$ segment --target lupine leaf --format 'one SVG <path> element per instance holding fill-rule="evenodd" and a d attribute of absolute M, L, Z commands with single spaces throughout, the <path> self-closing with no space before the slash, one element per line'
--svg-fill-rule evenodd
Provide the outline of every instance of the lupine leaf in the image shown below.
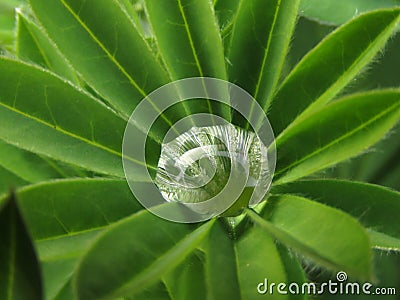
<path fill-rule="evenodd" d="M 346 271 L 349 275 L 363 279 L 371 278 L 371 254 L 369 238 L 364 228 L 359 224 L 357 220 L 341 211 L 309 200 L 301 197 L 289 195 L 283 195 L 279 196 L 273 196 L 269 198 L 266 209 L 262 217 L 249 210 L 249 215 L 253 220 L 257 224 L 276 237 L 280 241 L 300 254 L 310 258 L 317 263 L 335 271 Z"/>
<path fill-rule="evenodd" d="M 400 219 L 400 193 L 380 186 L 358 182 L 338 180 L 305 180 L 291 183 L 273 188 L 273 193 L 286 193 L 302 195 L 306 197 L 330 206 L 343 210 L 358 219 L 369 231 L 371 237 L 373 246 L 381 249 L 400 250 L 400 229 L 394 221 Z"/>
<path fill-rule="evenodd" d="M 116 0 L 88 0 L 82 1 L 60 0 L 30 0 L 33 11 L 51 38 L 58 46 L 65 56 L 88 84 L 114 107 L 126 116 L 129 116 L 137 104 L 149 93 L 167 82 L 167 76 L 156 60 L 147 44 L 128 15 L 120 2 Z"/>
<path fill-rule="evenodd" d="M 69 180 L 56 180 L 25 187 L 17 191 L 21 210 L 30 232 L 36 243 L 43 271 L 46 298 L 52 299 L 71 277 L 77 261 L 85 250 L 102 229 L 112 223 L 137 211 L 142 209 L 141 205 L 134 199 L 125 181 L 97 179 L 71 179 Z"/>
<path fill-rule="evenodd" d="M 59 51 L 56 46 L 46 35 L 41 28 L 28 18 L 23 13 L 19 12 L 17 22 L 18 25 L 17 30 L 17 47 L 16 51 L 19 58 L 27 61 L 36 63 L 54 72 L 78 85 L 80 84 L 78 77 L 71 66 Z"/>
<path fill-rule="evenodd" d="M 0 69 L 8 72 L 0 72 L 0 114 L 2 121 L 0 125 L 0 138 L 16 147 L 90 170 L 116 176 L 123 177 L 121 158 L 121 150 L 122 138 L 126 122 L 116 114 L 88 94 L 78 90 L 70 84 L 43 70 L 27 64 L 7 59 L 0 58 Z"/>
<path fill-rule="evenodd" d="M 359 14 L 372 10 L 383 8 L 388 8 L 400 6 L 400 1 L 396 0 L 382 0 L 378 1 L 372 0 L 354 0 L 350 1 L 344 0 L 326 0 L 322 1 L 318 0 L 302 0 L 301 2 L 300 11 L 302 15 L 313 20 L 316 20 L 325 24 L 340 25 L 346 22 Z"/>
<path fill-rule="evenodd" d="M 40 266 L 36 255 L 34 247 L 20 212 L 14 195 L 12 194 L 0 207 L 0 299 L 27 299 L 38 300 L 42 299 L 43 291 Z"/>
<path fill-rule="evenodd" d="M 267 111 L 272 97 L 279 80 L 284 60 L 286 56 L 297 16 L 299 0 L 292 1 L 272 0 L 241 0 L 236 15 L 230 39 L 230 45 L 228 49 L 228 59 L 230 63 L 228 70 L 229 80 L 245 89 L 248 92 L 253 95 L 265 111 Z"/>
<path fill-rule="evenodd" d="M 277 163 L 276 184 L 292 181 L 333 165 L 358 154 L 364 151 L 384 137 L 387 133 L 398 121 L 400 117 L 400 92 L 396 90 L 383 90 L 352 95 L 328 105 L 323 109 L 315 113 L 299 124 L 288 129 L 286 133 L 277 139 L 278 158 Z"/>
<path fill-rule="evenodd" d="M 269 114 L 269 119 L 277 136 L 290 124 L 292 126 L 298 121 L 305 117 L 331 100 L 370 62 L 384 45 L 393 32 L 399 20 L 400 9 L 382 10 L 362 15 L 336 30 L 328 36 L 302 59 L 286 78 L 274 98 Z"/>
<path fill-rule="evenodd" d="M 158 282 L 164 275 L 180 264 L 200 243 L 208 233 L 213 223 L 211 220 L 192 231 L 189 225 L 170 222 L 157 217 L 147 211 L 143 211 L 125 219 L 106 230 L 85 255 L 79 265 L 74 285 L 79 299 L 115 298 L 116 297 L 131 296 Z"/>

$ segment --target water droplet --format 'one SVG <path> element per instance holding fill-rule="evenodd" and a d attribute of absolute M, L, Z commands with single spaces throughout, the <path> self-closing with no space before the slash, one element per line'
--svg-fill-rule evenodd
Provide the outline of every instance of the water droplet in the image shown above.
<path fill-rule="evenodd" d="M 226 204 L 226 199 L 230 203 L 234 203 L 227 211 L 229 216 L 238 214 L 250 203 L 258 204 L 265 195 L 269 187 L 272 177 L 269 171 L 267 157 L 268 149 L 254 133 L 229 124 L 205 127 L 193 127 L 188 131 L 169 142 L 162 145 L 162 149 L 155 181 L 164 198 L 170 202 L 193 203 L 203 202 L 215 197 L 222 195 L 213 205 Z M 233 186 L 242 185 L 241 192 L 233 191 L 222 191 L 229 181 Z"/>

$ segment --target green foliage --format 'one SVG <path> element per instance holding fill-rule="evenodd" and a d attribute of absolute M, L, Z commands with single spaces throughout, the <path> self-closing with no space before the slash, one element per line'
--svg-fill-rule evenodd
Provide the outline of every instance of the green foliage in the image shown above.
<path fill-rule="evenodd" d="M 371 10 L 370 2 L 342 1 L 338 14 L 328 14 L 311 1 L 251 0 L 162 0 L 129 1 L 121 0 L 30 0 L 30 7 L 18 12 L 15 54 L 0 57 L 0 193 L 5 194 L 10 187 L 16 187 L 20 215 L 14 196 L 1 198 L 0 223 L 0 266 L 0 292 L 19 291 L 21 299 L 62 299 L 259 299 L 267 297 L 257 293 L 257 284 L 267 278 L 272 282 L 307 283 L 311 267 L 315 265 L 329 271 L 344 271 L 357 280 L 371 280 L 375 274 L 372 249 L 400 251 L 400 233 L 396 222 L 400 216 L 400 193 L 375 185 L 343 180 L 322 180 L 322 171 L 363 153 L 393 130 L 400 119 L 400 89 L 391 88 L 344 95 L 344 90 L 380 53 L 398 26 L 400 9 L 381 9 L 353 18 L 341 13 L 355 5 L 361 11 Z M 278 157 L 276 174 L 271 192 L 261 205 L 236 218 L 219 217 L 197 225 L 178 224 L 163 220 L 149 213 L 136 201 L 125 182 L 121 151 L 122 139 L 128 117 L 142 99 L 156 88 L 174 80 L 194 76 L 208 76 L 228 80 L 245 88 L 265 110 L 275 132 Z M 148 138 L 149 171 L 156 170 L 160 144 L 165 133 L 178 118 L 199 112 L 217 113 L 238 126 L 248 126 L 239 115 L 212 101 L 205 103 L 195 100 L 180 104 L 162 113 Z M 288 63 L 296 54 L 290 47 L 300 6 L 301 14 L 336 24 L 350 20 L 325 37 L 292 68 Z M 398 157 L 398 143 L 394 143 L 374 165 L 369 159 L 363 166 L 366 180 L 382 173 L 382 168 Z M 266 295 L 272 299 L 306 299 L 305 295 L 275 295 Z M 12 271 L 18 269 L 32 273 L 30 282 Z M 398 1 L 387 1 L 381 6 L 393 6 Z M 398 164 L 394 164 L 391 172 L 399 173 Z M 33 254 L 37 251 L 39 264 Z"/>
<path fill-rule="evenodd" d="M 41 279 L 41 273 L 40 268 L 33 245 L 28 232 L 21 215 L 14 195 L 12 194 L 0 208 L 0 297 L 3 299 L 41 299 L 43 293 Z"/>
<path fill-rule="evenodd" d="M 396 7 L 400 6 L 400 0 L 382 0 L 378 1 L 372 0 L 354 0 L 350 1 L 344 0 L 326 0 L 322 1 L 318 0 L 302 0 L 301 3 L 300 10 L 301 14 L 309 18 L 333 25 L 340 25 L 360 14 L 374 9 Z"/>

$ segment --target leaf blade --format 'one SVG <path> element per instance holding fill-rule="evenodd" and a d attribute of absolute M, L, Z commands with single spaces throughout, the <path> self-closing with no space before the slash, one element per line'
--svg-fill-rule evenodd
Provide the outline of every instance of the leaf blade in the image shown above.
<path fill-rule="evenodd" d="M 0 138 L 8 143 L 28 151 L 101 173 L 120 177 L 124 177 L 121 160 L 121 150 L 122 138 L 125 126 L 125 121 L 99 101 L 88 94 L 78 90 L 69 83 L 40 68 L 21 62 L 0 58 L 0 70 L 8 70 L 8 72 L 0 72 L 0 86 L 1 90 L 0 103 L 0 108 L 2 119 L 0 126 Z M 49 139 L 58 143 L 48 143 Z"/>
<path fill-rule="evenodd" d="M 80 84 L 79 78 L 67 61 L 54 44 L 46 35 L 41 28 L 22 13 L 18 11 L 17 16 L 17 33 L 16 50 L 17 56 L 21 59 L 33 62 L 45 67 L 61 76 L 70 80 L 75 84 L 79 86 Z"/>
<path fill-rule="evenodd" d="M 365 230 L 354 218 L 340 211 L 318 203 L 314 202 L 302 197 L 287 195 L 269 197 L 269 204 L 262 217 L 251 211 L 248 213 L 254 222 L 269 232 L 288 246 L 328 268 L 338 271 L 344 270 L 350 275 L 360 278 L 367 279 L 371 277 L 371 255 L 369 239 Z M 318 230 L 316 230 L 316 224 L 318 224 Z"/>
<path fill-rule="evenodd" d="M 400 193 L 380 186 L 358 182 L 339 180 L 320 180 L 309 180 L 299 181 L 280 186 L 273 187 L 272 193 L 281 193 L 300 194 L 306 197 L 327 205 L 335 207 L 348 213 L 359 220 L 369 231 L 371 236 L 377 237 L 372 241 L 374 246 L 383 249 L 399 249 L 400 235 L 400 228 L 392 221 L 400 218 Z M 386 239 L 384 235 L 387 235 Z"/>
<path fill-rule="evenodd" d="M 0 223 L 1 227 L 0 242 L 0 262 L 1 270 L 6 271 L 0 273 L 0 295 L 2 299 L 42 299 L 43 292 L 42 288 L 40 268 L 32 242 L 20 214 L 14 195 L 11 195 L 3 204 L 0 211 Z"/>
<path fill-rule="evenodd" d="M 207 234 L 214 222 L 208 222 L 190 233 L 187 225 L 168 222 L 152 215 L 148 211 L 143 211 L 132 216 L 115 225 L 102 235 L 86 254 L 79 265 L 75 279 L 75 286 L 78 298 L 83 299 L 97 299 L 98 297 L 109 298 L 120 296 L 130 296 L 157 282 L 166 273 L 178 265 L 188 255 L 193 251 Z M 105 260 L 101 258 L 111 250 L 115 253 L 115 246 L 122 242 L 123 248 L 117 247 L 120 251 L 118 255 Z M 146 234 L 150 227 L 153 235 Z M 144 241 L 140 245 L 136 242 L 139 240 Z M 132 240 L 133 235 L 138 239 Z M 108 272 L 99 272 L 101 269 Z"/>
<path fill-rule="evenodd" d="M 161 56 L 171 80 L 177 80 L 192 77 L 211 77 L 226 80 L 227 78 L 222 41 L 217 23 L 215 19 L 212 3 L 206 0 L 167 0 L 162 2 L 154 0 L 145 0 L 146 12 Z M 189 104 L 183 104 L 183 109 L 187 115 L 200 112 L 217 113 L 224 117 L 225 119 L 229 119 L 229 110 L 219 104 L 207 99 L 207 104 L 205 109 L 197 101 Z M 171 44 L 179 44 L 179 47 L 171 47 Z"/>
<path fill-rule="evenodd" d="M 144 39 L 126 13 L 125 8 L 117 1 L 94 0 L 80 1 L 61 0 L 55 1 L 46 1 L 30 0 L 33 11 L 46 30 L 48 34 L 58 45 L 73 66 L 82 76 L 89 85 L 125 116 L 129 116 L 135 107 L 146 95 L 167 82 L 168 78 L 158 63 Z M 83 54 L 81 50 L 82 45 L 86 46 Z M 91 9 L 96 6 L 96 15 Z M 132 53 L 141 53 L 133 57 Z M 146 70 L 146 72 L 137 72 L 137 70 Z"/>
<path fill-rule="evenodd" d="M 378 141 L 397 123 L 400 116 L 400 93 L 396 90 L 383 90 L 367 93 L 363 93 L 349 96 L 341 100 L 337 101 L 318 111 L 302 122 L 288 130 L 286 134 L 277 139 L 277 147 L 280 154 L 277 163 L 277 184 L 289 182 L 323 169 L 353 156 L 366 149 Z"/>
<path fill-rule="evenodd" d="M 52 299 L 71 277 L 78 261 L 84 252 L 101 232 L 111 224 L 142 209 L 141 205 L 135 200 L 125 181 L 121 180 L 99 179 L 62 179 L 31 185 L 17 190 L 21 211 L 37 247 L 39 259 L 43 267 L 43 278 L 46 297 Z"/>
<path fill-rule="evenodd" d="M 325 39 L 302 59 L 284 81 L 275 96 L 269 114 L 270 121 L 277 136 L 290 124 L 294 124 L 304 118 L 317 109 L 322 107 L 340 92 L 373 58 L 384 45 L 393 32 L 399 20 L 399 9 L 377 11 L 362 15 L 336 30 Z M 291 101 L 295 94 L 296 101 Z"/>
<path fill-rule="evenodd" d="M 240 86 L 253 95 L 266 112 L 267 111 L 273 94 L 278 83 L 283 65 L 284 60 L 287 54 L 295 23 L 299 4 L 300 1 L 286 1 L 276 0 L 262 1 L 258 0 L 244 1 L 242 0 L 236 13 L 230 44 L 228 51 L 228 59 L 231 63 L 228 69 L 229 77 L 230 81 Z M 248 53 L 251 48 L 251 55 Z"/>
<path fill-rule="evenodd" d="M 381 8 L 389 8 L 399 6 L 399 2 L 396 0 L 386 0 L 377 2 L 375 1 L 356 0 L 352 1 L 341 0 L 335 1 L 324 1 L 322 4 L 320 1 L 310 0 L 301 0 L 301 14 L 306 17 L 313 20 L 318 20 L 318 21 L 326 24 L 341 25 L 359 14 L 364 12 Z"/>

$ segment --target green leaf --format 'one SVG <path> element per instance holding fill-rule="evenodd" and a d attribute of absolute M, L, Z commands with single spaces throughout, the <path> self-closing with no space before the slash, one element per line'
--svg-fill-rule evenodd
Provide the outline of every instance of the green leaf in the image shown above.
<path fill-rule="evenodd" d="M 259 284 L 264 283 L 266 278 L 269 283 L 288 283 L 288 277 L 285 269 L 285 265 L 282 260 L 274 240 L 271 235 L 258 226 L 254 226 L 251 230 L 240 239 L 234 246 L 236 261 L 237 274 L 239 282 L 240 292 L 240 299 L 269 299 L 290 299 L 290 294 L 282 295 L 269 289 L 266 292 L 266 294 L 258 293 L 257 288 Z M 264 285 L 261 289 L 267 288 Z"/>
<path fill-rule="evenodd" d="M 70 179 L 66 180 L 56 180 L 37 184 L 25 187 L 19 190 L 17 194 L 20 200 L 21 209 L 30 230 L 35 240 L 40 241 L 74 235 L 79 233 L 102 228 L 120 219 L 128 216 L 142 209 L 142 207 L 134 198 L 126 182 L 122 180 L 98 179 Z"/>
<path fill-rule="evenodd" d="M 0 167 L 0 196 L 4 193 L 8 192 L 11 188 L 14 188 L 28 184 L 28 183 L 21 178 L 20 177 L 1 166 Z"/>
<path fill-rule="evenodd" d="M 279 196 L 273 196 L 268 199 L 266 210 L 261 217 L 250 210 L 249 215 L 253 220 L 257 224 L 273 235 L 284 244 L 321 265 L 336 271 L 345 271 L 351 276 L 361 279 L 371 279 L 371 257 L 370 242 L 365 229 L 361 226 L 357 220 L 339 210 L 309 200 L 301 197 L 289 195 L 283 195 Z"/>
<path fill-rule="evenodd" d="M 0 141 L 0 166 L 1 166 L 10 172 L 21 178 L 26 182 L 33 183 L 50 179 L 60 177 L 60 173 L 59 173 L 53 168 L 44 160 L 38 156 L 31 153 L 8 144 L 1 140 Z"/>
<path fill-rule="evenodd" d="M 157 61 L 148 45 L 133 23 L 120 1 L 114 0 L 88 0 L 84 1 L 60 0 L 30 0 L 32 9 L 52 40 L 55 42 L 74 68 L 90 86 L 119 111 L 128 117 L 137 104 L 149 93 L 169 81 L 167 76 Z"/>
<path fill-rule="evenodd" d="M 240 299 L 241 295 L 235 256 L 234 241 L 227 235 L 225 230 L 220 222 L 216 222 L 209 234 L 208 238 L 204 242 L 204 250 L 206 254 L 205 272 L 207 295 L 207 299 Z"/>
<path fill-rule="evenodd" d="M 72 293 L 72 287 L 70 283 L 78 261 L 88 248 L 103 230 L 101 229 L 97 229 L 86 232 L 82 232 L 64 236 L 45 239 L 36 242 L 37 247 L 43 274 L 43 278 L 45 291 L 45 299 L 55 299 L 59 294 Z M 75 299 L 75 297 L 71 297 L 70 299 Z"/>
<path fill-rule="evenodd" d="M 389 8 L 399 6 L 400 2 L 399 0 L 382 0 L 378 1 L 372 0 L 354 0 L 350 1 L 346 0 L 326 0 L 322 1 L 318 0 L 302 0 L 301 2 L 300 11 L 302 15 L 313 20 L 316 20 L 326 24 L 336 25 L 340 25 L 361 13 L 381 8 Z"/>
<path fill-rule="evenodd" d="M 292 181 L 328 167 L 364 151 L 382 138 L 398 121 L 400 117 L 400 92 L 396 90 L 383 90 L 352 95 L 331 104 L 313 114 L 308 118 L 287 130 L 286 134 L 276 140 L 279 155 L 277 160 L 276 185 Z"/>
<path fill-rule="evenodd" d="M 189 225 L 173 223 L 159 218 L 146 211 L 142 211 L 122 221 L 108 229 L 96 242 L 85 255 L 79 265 L 75 279 L 75 285 L 77 293 L 79 299 L 114 298 L 120 296 L 130 296 L 152 285 L 162 278 L 162 276 L 176 267 L 195 249 L 208 233 L 214 221 L 208 222 L 191 232 Z"/>
<path fill-rule="evenodd" d="M 292 283 L 296 283 L 300 286 L 308 281 L 304 270 L 303 269 L 302 265 L 299 260 L 288 248 L 281 244 L 276 244 L 283 264 L 286 272 L 287 278 L 286 282 L 288 284 Z M 304 300 L 308 299 L 307 295 L 297 294 L 291 294 L 290 297 L 291 300 Z"/>
<path fill-rule="evenodd" d="M 43 270 L 46 298 L 52 299 L 71 277 L 79 258 L 101 231 L 109 225 L 142 209 L 141 205 L 134 199 L 126 182 L 121 180 L 91 179 L 71 179 L 67 180 L 58 180 L 37 184 L 20 189 L 17 194 L 20 202 L 20 206 L 30 232 L 35 240 Z"/>
<path fill-rule="evenodd" d="M 158 48 L 169 73 L 174 80 L 190 77 L 200 76 L 203 77 L 213 77 L 223 79 L 227 79 L 222 44 L 211 3 L 207 0 L 167 0 L 163 1 L 151 0 L 145 0 L 146 8 L 149 20 L 157 42 Z M 171 47 L 171 45 L 179 45 L 179 47 Z"/>
<path fill-rule="evenodd" d="M 336 180 L 306 180 L 273 187 L 272 193 L 286 193 L 302 195 L 306 197 L 322 203 L 342 210 L 358 219 L 362 225 L 368 228 L 370 236 L 372 237 L 372 246 L 382 249 L 395 250 L 400 250 L 400 228 L 394 220 L 400 220 L 400 193 L 383 187 L 359 182 Z"/>
<path fill-rule="evenodd" d="M 17 5 L 21 4 L 21 1 L 13 0 L 6 0 L 0 1 L 0 54 L 2 49 L 7 49 L 12 50 L 14 38 L 14 28 L 15 24 L 14 15 L 14 9 Z"/>
<path fill-rule="evenodd" d="M 322 107 L 331 100 L 369 63 L 384 45 L 393 32 L 399 20 L 400 10 L 381 10 L 362 15 L 334 31 L 304 57 L 290 73 L 282 84 L 274 98 L 269 114 L 269 119 L 276 134 L 279 135 L 290 123 L 292 127 L 317 109 Z"/>
<path fill-rule="evenodd" d="M 62 288 L 53 299 L 56 300 L 68 300 L 75 299 L 75 297 L 73 293 L 72 282 L 72 280 L 69 280 Z"/>
<path fill-rule="evenodd" d="M 42 299 L 42 294 L 41 271 L 32 242 L 28 233 L 21 215 L 14 195 L 11 195 L 2 205 L 0 209 L 0 270 L 2 270 L 0 274 L 0 299 Z"/>
<path fill-rule="evenodd" d="M 0 58 L 0 88 L 1 92 L 0 101 L 0 114 L 2 122 L 0 124 L 0 138 L 6 142 L 25 150 L 80 167 L 97 172 L 120 177 L 124 177 L 121 160 L 121 150 L 122 138 L 125 126 L 125 121 L 119 117 L 99 101 L 53 75 L 39 68 L 4 58 Z"/>
<path fill-rule="evenodd" d="M 39 64 L 41 66 L 46 68 L 78 85 L 80 84 L 78 77 L 70 65 L 58 50 L 56 46 L 46 35 L 42 29 L 22 13 L 20 11 L 17 15 L 17 47 L 16 51 L 19 58 Z"/>
<path fill-rule="evenodd" d="M 207 291 L 205 287 L 205 281 L 206 279 L 204 271 L 204 253 L 196 251 L 192 254 L 175 269 L 164 277 L 163 281 L 167 287 L 171 299 L 211 299 L 206 297 Z"/>
<path fill-rule="evenodd" d="M 213 0 L 213 3 L 216 17 L 222 32 L 223 31 L 232 26 L 233 21 L 234 17 L 236 14 L 240 1 L 241 0 Z"/>
<path fill-rule="evenodd" d="M 274 0 L 241 0 L 235 19 L 228 52 L 228 59 L 230 63 L 228 70 L 229 80 L 234 83 L 240 86 L 253 95 L 266 112 L 267 111 L 273 94 L 279 81 L 281 72 L 291 39 L 297 15 L 299 0 L 290 1 Z"/>
<path fill-rule="evenodd" d="M 176 80 L 191 77 L 212 77 L 226 80 L 227 78 L 223 48 L 218 26 L 215 19 L 212 3 L 208 0 L 166 0 L 162 1 L 154 0 L 145 0 L 147 16 L 156 40 L 160 55 L 172 80 Z M 226 119 L 229 119 L 229 112 L 226 108 L 222 110 L 220 104 L 207 100 L 207 109 L 201 112 L 217 113 L 221 112 Z M 200 105 L 196 103 L 190 106 L 183 103 L 183 108 L 187 114 L 198 112 L 193 109 L 199 109 Z M 179 47 L 171 47 L 171 45 L 179 45 Z"/>
<path fill-rule="evenodd" d="M 126 300 L 143 300 L 156 299 L 171 300 L 176 299 L 172 297 L 170 292 L 167 288 L 163 282 L 158 282 L 158 283 L 152 286 L 140 293 L 132 297 L 117 298 L 121 300 L 123 299 Z M 191 298 L 194 299 L 194 298 L 192 293 Z M 177 299 L 181 299 L 182 298 L 177 298 Z M 184 286 L 181 287 L 184 288 Z"/>
<path fill-rule="evenodd" d="M 282 282 L 288 284 L 294 282 L 301 284 L 305 281 L 304 275 L 300 265 L 294 257 L 290 256 L 286 248 L 282 246 L 277 246 L 272 237 L 258 226 L 253 226 L 237 240 L 229 238 L 219 222 L 213 226 L 208 238 L 205 242 L 204 250 L 206 254 L 206 265 L 207 299 L 262 299 L 266 297 L 269 299 L 299 299 L 298 297 L 290 295 L 279 295 L 275 289 L 271 295 L 269 289 L 266 295 L 257 293 L 257 288 L 258 284 L 263 283 L 266 277 L 269 283 L 273 282 L 278 283 Z"/>
<path fill-rule="evenodd" d="M 146 35 L 143 29 L 142 22 L 141 18 L 138 12 L 134 7 L 135 4 L 136 6 L 136 3 L 132 3 L 132 1 L 128 0 L 119 0 L 122 6 L 126 13 L 134 24 L 139 33 L 140 33 L 144 36 L 146 36 Z"/>

